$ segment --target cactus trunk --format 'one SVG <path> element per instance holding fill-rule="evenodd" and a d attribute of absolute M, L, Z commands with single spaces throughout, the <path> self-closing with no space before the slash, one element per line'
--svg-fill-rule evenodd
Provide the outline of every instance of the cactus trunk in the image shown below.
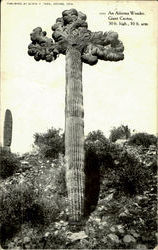
<path fill-rule="evenodd" d="M 3 145 L 5 150 L 10 151 L 10 149 L 12 138 L 12 116 L 11 111 L 7 109 L 5 113 L 4 129 L 3 138 Z"/>
<path fill-rule="evenodd" d="M 83 104 L 82 81 L 82 71 L 81 52 L 71 46 L 67 51 L 66 56 L 66 85 L 65 108 L 65 149 L 66 171 L 66 179 L 68 195 L 69 205 L 69 222 L 75 222 L 73 223 L 81 222 L 83 217 L 84 203 L 84 186 L 85 182 L 84 171 L 84 117 Z"/>

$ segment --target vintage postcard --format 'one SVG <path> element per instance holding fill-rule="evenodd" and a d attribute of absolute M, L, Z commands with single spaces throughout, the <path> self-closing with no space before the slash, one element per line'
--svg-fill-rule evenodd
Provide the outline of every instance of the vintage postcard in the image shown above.
<path fill-rule="evenodd" d="M 158 24 L 158 6 L 157 1 L 96 1 L 14 0 L 3 0 L 1 4 L 1 85 L 0 122 L 1 164 L 0 177 L 2 181 L 1 204 L 1 242 L 2 248 L 34 249 L 57 249 L 61 248 L 84 249 L 153 249 L 156 245 L 158 235 L 156 233 L 156 158 L 157 122 L 158 40 L 157 28 Z"/>

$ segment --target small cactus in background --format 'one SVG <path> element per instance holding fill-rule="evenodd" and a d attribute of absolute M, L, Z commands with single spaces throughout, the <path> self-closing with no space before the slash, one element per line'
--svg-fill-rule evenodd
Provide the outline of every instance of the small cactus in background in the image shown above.
<path fill-rule="evenodd" d="M 4 128 L 3 139 L 3 143 L 4 149 L 7 149 L 5 150 L 10 151 L 10 149 L 12 138 L 12 115 L 10 110 L 8 108 L 5 113 Z"/>

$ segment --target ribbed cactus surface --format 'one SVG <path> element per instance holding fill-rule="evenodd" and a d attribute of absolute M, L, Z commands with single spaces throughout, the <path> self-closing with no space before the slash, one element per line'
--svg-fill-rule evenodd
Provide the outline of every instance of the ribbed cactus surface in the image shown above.
<path fill-rule="evenodd" d="M 84 116 L 83 105 L 82 82 L 82 68 L 81 55 L 79 51 L 71 47 L 67 50 L 66 57 L 66 83 L 65 118 L 65 143 L 66 175 L 66 180 L 68 193 L 69 203 L 69 207 L 71 211 L 69 211 L 69 221 L 73 222 L 81 221 L 83 215 L 84 197 L 84 185 L 85 181 L 84 172 L 84 122 L 83 118 Z"/>
<path fill-rule="evenodd" d="M 4 148 L 10 150 L 10 148 L 12 140 L 12 115 L 10 110 L 8 108 L 5 113 L 4 128 L 3 138 L 3 142 Z"/>
<path fill-rule="evenodd" d="M 90 65 L 95 65 L 99 60 L 112 61 L 118 61 L 123 60 L 124 56 L 123 54 L 124 48 L 123 44 L 118 38 L 118 34 L 112 31 L 106 32 L 99 31 L 97 32 L 93 32 L 88 29 L 87 18 L 85 14 L 73 8 L 68 10 L 64 10 L 62 13 L 62 17 L 57 18 L 55 23 L 52 27 L 53 34 L 52 35 L 53 40 L 45 35 L 48 34 L 39 27 L 34 29 L 30 36 L 31 42 L 28 47 L 28 55 L 33 56 L 36 61 L 43 60 L 50 62 L 56 60 L 59 54 L 66 55 L 66 95 L 65 102 L 66 100 L 65 111 L 65 144 L 66 174 L 70 213 L 69 217 L 70 221 L 80 221 L 83 214 L 83 207 L 84 187 L 85 183 L 84 176 L 84 123 L 83 118 L 84 114 L 83 109 L 82 80 L 82 62 L 86 63 Z"/>

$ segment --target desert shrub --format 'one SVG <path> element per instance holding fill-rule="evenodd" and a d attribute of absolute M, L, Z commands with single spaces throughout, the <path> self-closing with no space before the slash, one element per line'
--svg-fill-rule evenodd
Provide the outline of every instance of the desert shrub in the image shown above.
<path fill-rule="evenodd" d="M 122 125 L 117 128 L 115 127 L 110 131 L 110 135 L 109 137 L 110 141 L 114 142 L 119 139 L 128 139 L 130 137 L 131 133 L 129 128 L 127 127 L 129 126 Z"/>
<path fill-rule="evenodd" d="M 38 149 L 41 154 L 44 158 L 51 159 L 56 159 L 60 153 L 64 154 L 64 135 L 61 131 L 61 129 L 50 128 L 46 133 L 35 133 L 34 138 L 35 139 L 34 141 L 35 147 L 36 145 Z"/>
<path fill-rule="evenodd" d="M 65 172 L 65 166 L 64 157 L 60 155 L 59 158 L 52 161 L 42 161 L 41 164 L 43 166 L 39 166 L 38 168 L 41 174 L 36 178 L 33 179 L 35 188 L 36 188 L 40 191 L 38 192 L 44 193 L 48 196 L 50 196 L 56 194 L 59 196 L 61 196 L 66 197 L 67 193 L 66 187 Z"/>
<path fill-rule="evenodd" d="M 95 168 L 97 165 L 101 165 L 106 159 L 106 153 L 108 152 L 109 148 L 109 141 L 104 135 L 102 131 L 98 130 L 97 131 L 93 131 L 88 134 L 85 140 L 85 160 L 88 165 L 89 160 L 92 168 L 92 162 Z"/>
<path fill-rule="evenodd" d="M 104 181 L 104 178 L 108 176 L 108 185 L 117 189 L 119 193 L 123 192 L 129 195 L 139 194 L 146 190 L 149 186 L 150 181 L 154 172 L 154 163 L 149 167 L 145 164 L 139 161 L 136 156 L 132 151 L 132 148 L 130 148 L 130 152 L 116 144 L 112 143 L 105 137 L 101 131 L 92 131 L 87 137 L 85 141 L 85 162 L 86 184 L 86 193 L 87 199 L 94 203 L 96 206 L 97 197 L 94 195 L 99 196 L 100 181 Z M 93 197 L 95 200 L 93 202 Z M 89 201 L 88 204 L 89 207 Z"/>
<path fill-rule="evenodd" d="M 156 175 L 156 155 L 148 155 L 147 151 L 143 151 L 141 148 L 133 146 L 122 147 L 111 142 L 107 139 L 105 137 L 101 131 L 92 131 L 87 137 L 85 141 L 85 167 L 87 191 L 87 195 L 92 202 L 92 197 L 95 197 L 95 192 L 97 189 L 97 195 L 99 192 L 99 185 L 100 181 L 104 181 L 105 178 L 108 178 L 108 185 L 112 187 L 117 189 L 119 193 L 123 192 L 129 195 L 140 194 L 149 189 L 150 183 L 153 183 L 153 176 Z M 91 193 L 91 195 L 88 194 Z"/>
<path fill-rule="evenodd" d="M 14 174 L 18 169 L 20 165 L 19 161 L 18 156 L 15 155 L 17 154 L 14 154 L 2 148 L 0 148 L 0 177 L 4 179 Z"/>
<path fill-rule="evenodd" d="M 23 183 L 19 184 L 15 184 L 9 185 L 6 189 L 1 191 L 0 196 L 0 210 L 1 232 L 1 244 L 4 245 L 6 238 L 12 238 L 17 232 L 21 227 L 23 223 L 27 222 L 31 223 L 31 226 L 37 227 L 42 227 L 46 225 L 51 221 L 56 220 L 60 212 L 61 206 L 59 209 L 59 205 L 56 204 L 56 200 L 60 197 L 55 197 L 54 200 L 52 196 L 52 201 L 48 199 L 42 197 L 42 195 L 36 190 L 34 188 L 31 183 Z"/>
<path fill-rule="evenodd" d="M 112 164 L 110 165 L 103 166 L 101 169 L 104 174 L 104 177 L 107 173 L 108 174 L 108 178 L 112 181 L 110 182 L 109 180 L 109 182 L 111 186 L 116 188 L 119 192 L 123 192 L 130 195 L 143 193 L 145 190 L 149 188 L 149 184 L 152 179 L 153 174 L 155 174 L 154 169 L 155 161 L 153 161 L 153 163 L 150 167 L 137 159 L 133 153 L 130 154 L 127 150 L 118 146 L 114 144 L 111 144 L 110 147 L 108 154 L 110 155 L 112 160 Z"/>
<path fill-rule="evenodd" d="M 128 155 L 124 161 L 122 160 L 121 166 L 119 166 L 116 172 L 119 178 L 118 181 L 119 189 L 124 192 L 132 195 L 135 194 L 139 194 L 144 192 L 148 186 L 148 182 L 150 175 L 150 171 L 142 164 L 138 162 L 130 156 Z"/>
<path fill-rule="evenodd" d="M 157 144 L 157 140 L 156 136 L 146 133 L 137 133 L 133 135 L 130 138 L 128 143 L 131 144 L 139 146 L 141 145 L 147 148 L 151 145 L 155 145 Z"/>
<path fill-rule="evenodd" d="M 64 198 L 67 194 L 66 181 L 65 172 L 65 168 L 62 166 L 58 167 L 58 168 L 55 175 L 55 181 L 56 191 L 58 194 L 59 195 L 64 196 Z"/>

